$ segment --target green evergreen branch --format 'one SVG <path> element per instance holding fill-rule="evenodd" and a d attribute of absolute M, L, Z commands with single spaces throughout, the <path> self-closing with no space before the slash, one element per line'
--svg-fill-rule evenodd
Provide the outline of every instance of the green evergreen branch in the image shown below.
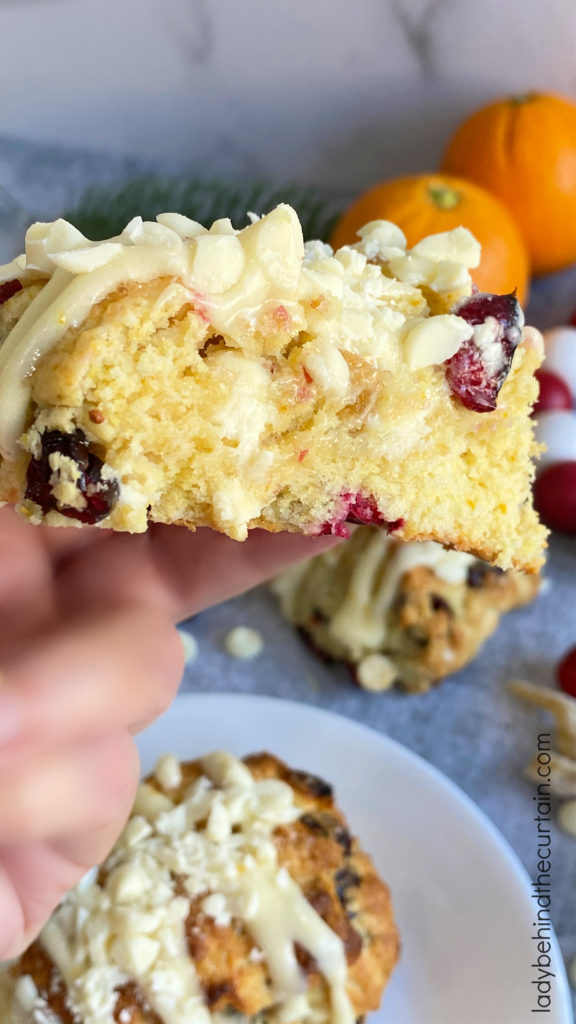
<path fill-rule="evenodd" d="M 139 214 L 146 220 L 152 220 L 160 212 L 176 212 L 184 214 L 208 226 L 218 218 L 229 217 L 237 228 L 247 224 L 247 211 L 263 215 L 280 202 L 288 202 L 298 212 L 306 239 L 327 238 L 337 218 L 348 202 L 342 196 L 330 195 L 318 188 L 297 184 L 278 185 L 263 181 L 248 182 L 217 180 L 199 180 L 181 176 L 171 177 L 145 175 L 117 185 L 92 186 L 75 205 L 62 214 L 89 237 L 98 240 L 119 234 L 131 218 Z"/>

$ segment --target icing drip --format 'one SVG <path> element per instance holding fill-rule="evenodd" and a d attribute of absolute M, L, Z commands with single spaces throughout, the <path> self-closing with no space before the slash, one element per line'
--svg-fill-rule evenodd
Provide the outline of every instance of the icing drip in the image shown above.
<path fill-rule="evenodd" d="M 41 358 L 58 344 L 68 330 L 80 328 L 92 308 L 128 281 L 143 284 L 157 278 L 169 278 L 188 291 L 190 300 L 217 332 L 226 335 L 234 348 L 243 349 L 247 332 L 255 331 L 260 317 L 269 314 L 281 318 L 293 337 L 308 329 L 316 340 L 306 348 L 306 364 L 318 387 L 329 395 L 344 397 L 348 386 L 348 367 L 340 351 L 355 353 L 392 372 L 402 358 L 410 364 L 410 348 L 403 344 L 429 310 L 420 288 L 461 297 L 470 293 L 468 266 L 476 265 L 480 247 L 464 228 L 431 237 L 428 249 L 417 256 L 405 252 L 405 239 L 395 226 L 379 220 L 363 228 L 360 241 L 333 254 L 329 246 L 314 242 L 304 246 L 300 224 L 293 209 L 284 204 L 237 232 L 226 218 L 214 223 L 209 230 L 179 214 L 161 214 L 154 223 L 134 218 L 119 237 L 93 243 L 65 221 L 32 225 L 26 236 L 26 254 L 0 269 L 0 282 L 18 278 L 24 285 L 43 279 L 47 281 L 0 348 L 0 455 L 14 460 L 27 415 L 31 389 L 30 377 Z M 463 319 L 453 317 L 434 317 L 434 344 L 420 341 L 417 364 L 419 368 L 446 358 L 446 332 L 467 329 Z"/>
<path fill-rule="evenodd" d="M 65 981 L 70 1009 L 85 1024 L 113 1024 L 118 987 L 134 981 L 163 1024 L 207 1024 L 220 1019 L 208 1010 L 187 944 L 186 925 L 191 900 L 203 895 L 202 908 L 218 925 L 239 919 L 246 926 L 268 968 L 280 1020 L 316 1019 L 307 999 L 305 979 L 295 957 L 294 942 L 300 943 L 315 959 L 331 994 L 330 1024 L 354 1024 L 354 1014 L 346 992 L 347 964 L 342 942 L 312 907 L 286 870 L 278 865 L 273 833 L 277 826 L 295 821 L 300 815 L 291 786 L 274 779 L 255 781 L 246 767 L 230 755 L 219 752 L 203 759 L 204 774 L 189 787 L 180 805 L 148 784 L 140 786 L 134 814 L 106 864 L 105 882 L 89 880 L 68 896 L 42 933 L 41 940 Z M 180 784 L 180 767 L 174 758 L 162 758 L 156 771 L 169 791 Z M 174 876 L 182 880 L 183 895 L 174 895 Z M 298 1018 L 292 1016 L 290 1006 L 298 1007 Z"/>

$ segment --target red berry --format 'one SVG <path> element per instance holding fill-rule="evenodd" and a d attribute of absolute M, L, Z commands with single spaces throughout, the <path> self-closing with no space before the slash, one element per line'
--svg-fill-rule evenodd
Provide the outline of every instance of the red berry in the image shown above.
<path fill-rule="evenodd" d="M 576 307 L 573 311 L 569 320 L 569 324 L 573 326 L 576 326 Z"/>
<path fill-rule="evenodd" d="M 471 336 L 445 364 L 447 381 L 452 392 L 467 408 L 477 412 L 490 412 L 496 408 L 498 394 L 509 372 L 514 352 L 521 338 L 521 311 L 515 294 L 501 295 L 477 293 L 464 300 L 454 308 L 453 312 L 471 325 Z M 488 362 L 473 335 L 473 329 L 488 322 L 494 329 L 494 337 L 490 349 L 500 353 L 495 367 L 493 358 Z"/>
<path fill-rule="evenodd" d="M 535 374 L 540 389 L 538 399 L 533 410 L 533 415 L 541 412 L 555 410 L 571 410 L 573 406 L 573 398 L 570 389 L 565 381 L 558 375 L 550 370 L 540 369 Z"/>
<path fill-rule="evenodd" d="M 10 298 L 19 291 L 23 289 L 23 286 L 19 280 L 15 279 L 0 284 L 0 305 L 7 301 Z"/>
<path fill-rule="evenodd" d="M 91 451 L 86 436 L 81 430 L 76 430 L 72 435 L 55 430 L 45 432 L 42 437 L 40 458 L 30 460 L 27 472 L 27 483 L 25 497 L 39 505 L 45 514 L 54 509 L 64 516 L 88 524 L 95 524 L 110 514 L 119 497 L 119 485 L 115 479 L 104 479 L 101 472 L 103 467 L 103 461 Z M 52 485 L 53 472 L 49 462 L 51 454 L 60 454 L 76 462 L 79 474 L 76 484 L 78 492 L 85 500 L 85 508 L 80 510 L 61 505 L 53 494 Z"/>
<path fill-rule="evenodd" d="M 569 533 L 576 533 L 576 461 L 566 461 L 549 465 L 538 475 L 534 487 L 534 499 L 535 505 L 544 523 L 553 530 Z"/>
<path fill-rule="evenodd" d="M 561 689 L 570 696 L 576 698 L 576 647 L 570 650 L 564 657 L 557 667 L 557 678 Z"/>

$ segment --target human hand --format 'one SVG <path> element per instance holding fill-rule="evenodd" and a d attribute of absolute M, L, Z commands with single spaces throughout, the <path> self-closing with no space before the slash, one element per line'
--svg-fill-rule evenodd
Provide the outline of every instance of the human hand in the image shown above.
<path fill-rule="evenodd" d="M 0 960 L 16 956 L 28 945 L 64 894 L 94 864 L 102 860 L 117 837 L 131 809 L 138 776 L 138 758 L 131 736 L 163 712 L 173 700 L 182 674 L 183 650 L 174 623 L 262 581 L 290 563 L 334 544 L 334 539 L 254 532 L 243 545 L 205 529 L 192 534 L 184 528 L 154 526 L 144 535 L 133 536 L 94 529 L 56 529 L 29 526 L 9 508 L 2 508 L 0 518 Z"/>

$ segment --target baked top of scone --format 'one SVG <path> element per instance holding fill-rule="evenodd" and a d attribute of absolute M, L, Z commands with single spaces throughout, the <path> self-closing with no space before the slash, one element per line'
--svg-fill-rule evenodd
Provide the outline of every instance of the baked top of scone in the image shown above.
<path fill-rule="evenodd" d="M 170 755 L 161 759 L 153 776 L 140 787 L 131 821 L 95 879 L 79 886 L 63 902 L 39 938 L 11 969 L 15 1022 L 74 1024 L 229 1024 L 351 1024 L 379 1006 L 381 995 L 398 956 L 398 939 L 388 891 L 335 805 L 331 786 L 318 777 L 292 769 L 270 754 L 252 755 L 239 762 L 229 754 L 217 753 L 182 765 Z"/>
<path fill-rule="evenodd" d="M 386 691 L 395 684 L 412 691 L 425 691 L 446 676 L 459 670 L 475 656 L 481 645 L 497 627 L 502 614 L 535 598 L 541 584 L 537 576 L 495 569 L 462 552 L 446 550 L 433 542 L 400 544 L 373 527 L 358 527 L 350 541 L 283 572 L 272 584 L 286 617 L 296 625 L 319 655 L 348 663 L 358 684 L 373 691 Z"/>
<path fill-rule="evenodd" d="M 381 525 L 403 540 L 436 540 L 502 565 L 534 570 L 540 564 L 546 536 L 531 505 L 532 456 L 536 453 L 529 413 L 538 389 L 533 375 L 543 355 L 540 335 L 527 328 L 515 297 L 473 294 L 469 271 L 480 259 L 480 247 L 465 228 L 428 237 L 408 252 L 402 231 L 386 221 L 366 225 L 357 244 L 336 251 L 321 242 L 304 243 L 298 218 L 289 206 L 281 206 L 237 232 L 228 220 L 219 220 L 208 230 L 178 214 L 163 214 L 149 224 L 136 217 L 117 239 L 92 243 L 64 221 L 33 225 L 26 235 L 26 254 L 0 270 L 0 500 L 14 502 L 28 519 L 57 525 L 91 523 L 118 530 L 144 531 L 149 521 L 211 527 L 242 540 L 251 527 L 347 535 L 347 521 Z"/>

